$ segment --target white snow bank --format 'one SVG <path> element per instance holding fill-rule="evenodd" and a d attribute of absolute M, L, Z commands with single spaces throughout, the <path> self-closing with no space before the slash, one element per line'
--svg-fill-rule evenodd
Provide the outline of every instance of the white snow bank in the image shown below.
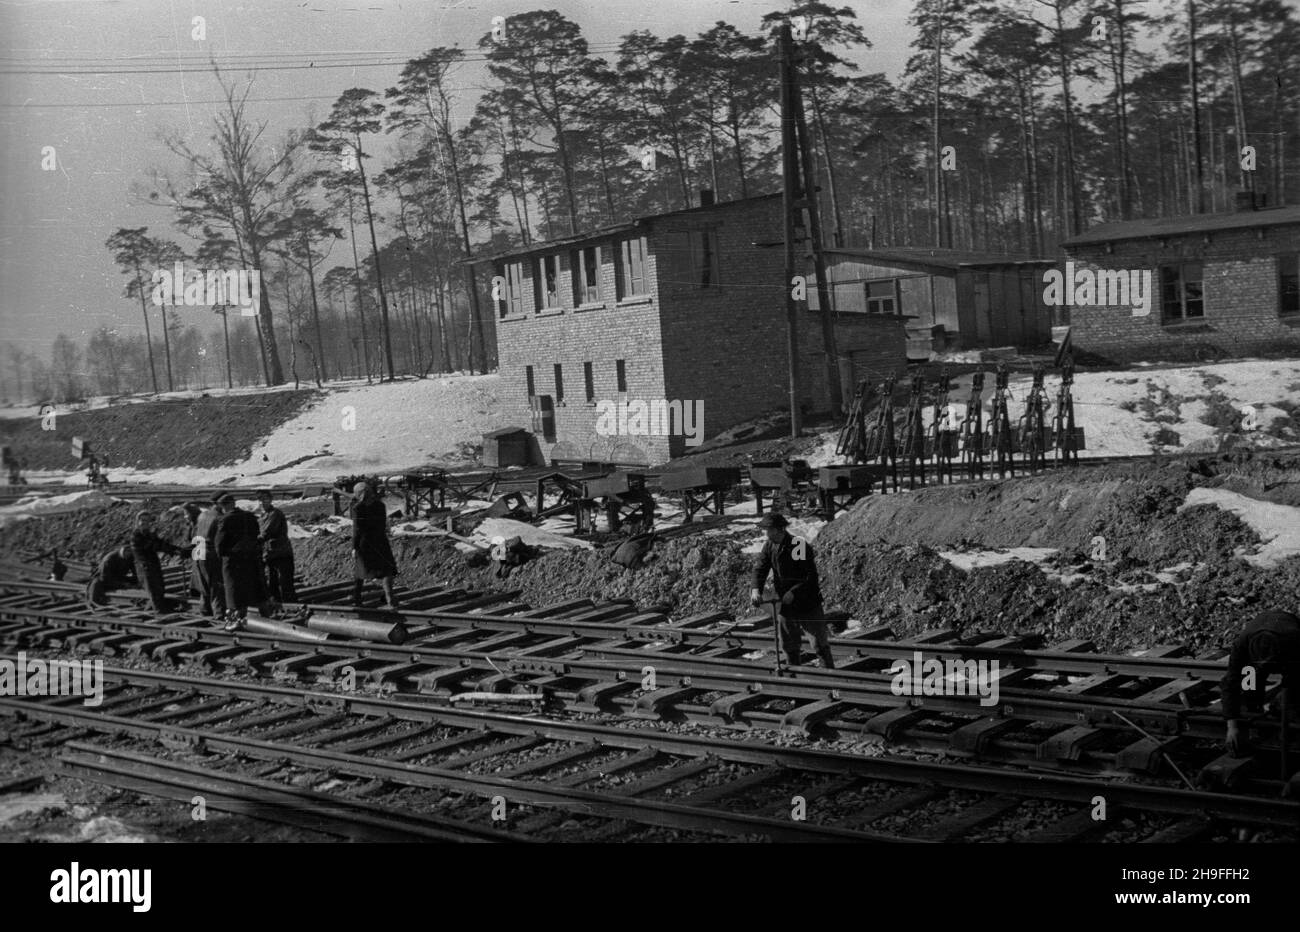
<path fill-rule="evenodd" d="M 1058 551 L 1054 548 L 1016 547 L 1000 550 L 940 551 L 937 554 L 954 566 L 964 571 L 969 571 L 976 568 L 1001 565 L 1016 560 L 1040 564 Z"/>
<path fill-rule="evenodd" d="M 190 485 L 218 484 L 232 479 L 235 486 L 332 482 L 339 475 L 397 473 L 424 465 L 470 465 L 466 447 L 481 444 L 483 433 L 506 426 L 499 411 L 497 375 L 451 376 L 374 385 L 354 384 L 327 388 L 324 396 L 281 425 L 252 448 L 248 460 L 232 466 L 210 468 L 186 467 L 152 470 L 139 470 L 110 466 L 108 471 L 113 481 Z"/>
<path fill-rule="evenodd" d="M 0 507 L 0 526 L 34 517 L 42 517 L 107 506 L 117 500 L 99 490 L 88 490 L 57 496 L 28 496 L 9 506 Z"/>
<path fill-rule="evenodd" d="M 1241 555 L 1246 561 L 1261 567 L 1272 567 L 1285 558 L 1300 553 L 1300 508 L 1261 501 L 1221 488 L 1198 487 L 1191 490 L 1180 510 L 1200 504 L 1210 504 L 1235 514 L 1261 537 L 1262 542 L 1257 553 Z"/>

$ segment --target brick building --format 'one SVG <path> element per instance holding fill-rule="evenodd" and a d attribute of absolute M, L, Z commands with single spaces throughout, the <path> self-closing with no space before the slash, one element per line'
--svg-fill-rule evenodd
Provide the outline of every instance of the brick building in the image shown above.
<path fill-rule="evenodd" d="M 1070 318 L 1072 343 L 1079 348 L 1120 362 L 1148 357 L 1202 359 L 1292 348 L 1300 355 L 1300 205 L 1254 210 L 1248 201 L 1236 212 L 1104 224 L 1061 244 L 1066 256 L 1079 269 L 1150 271 L 1153 294 L 1149 315 L 1137 316 L 1126 306 L 1074 306 Z"/>
<path fill-rule="evenodd" d="M 628 221 L 579 235 L 475 260 L 497 278 L 494 299 L 503 406 L 510 421 L 533 430 L 536 458 L 653 465 L 683 454 L 688 449 L 678 423 L 667 435 L 634 430 L 615 434 L 597 430 L 600 402 L 703 402 L 703 439 L 767 412 L 788 407 L 785 282 L 782 249 L 782 201 L 779 194 L 713 204 L 705 191 L 702 206 Z M 836 314 L 837 349 L 857 367 L 891 370 L 905 364 L 905 333 L 897 315 Z M 819 315 L 803 309 L 798 332 L 802 397 L 807 410 L 825 410 L 825 367 Z M 841 364 L 841 378 L 853 377 Z"/>
<path fill-rule="evenodd" d="M 932 351 L 1002 346 L 1032 347 L 1051 342 L 1052 314 L 1043 301 L 1042 273 L 1056 264 L 1051 260 L 1035 259 L 1025 255 L 1005 255 L 966 250 L 912 247 L 891 247 L 878 249 L 842 248 L 826 250 L 827 276 L 832 292 L 833 306 L 840 312 L 899 314 L 906 319 L 910 358 L 926 359 Z"/>

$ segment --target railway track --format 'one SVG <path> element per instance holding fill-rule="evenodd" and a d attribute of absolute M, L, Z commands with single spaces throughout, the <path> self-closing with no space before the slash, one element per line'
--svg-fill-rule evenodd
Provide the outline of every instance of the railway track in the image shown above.
<path fill-rule="evenodd" d="M 678 620 L 622 602 L 598 604 L 582 599 L 537 609 L 512 601 L 513 593 L 478 594 L 439 586 L 406 594 L 402 644 L 337 637 L 311 627 L 382 634 L 391 629 L 391 617 L 331 605 L 346 585 L 304 589 L 314 613 L 306 628 L 270 626 L 263 632 L 226 632 L 184 612 L 158 620 L 119 595 L 111 612 L 93 613 L 80 603 L 79 586 L 25 579 L 0 583 L 0 644 L 136 659 L 208 672 L 251 673 L 285 682 L 407 696 L 443 706 L 470 700 L 584 714 L 614 715 L 637 721 L 685 722 L 731 729 L 769 729 L 809 738 L 846 739 L 963 759 L 999 761 L 1042 771 L 1161 777 L 1195 774 L 1208 785 L 1231 787 L 1252 781 L 1263 795 L 1281 792 L 1278 725 L 1262 719 L 1256 756 L 1239 759 L 1224 757 L 1216 690 L 1223 663 L 1214 657 L 1185 657 L 1179 648 L 1158 648 L 1136 656 L 1097 654 L 1083 641 L 1037 648 L 1028 640 L 982 635 L 963 640 L 950 631 L 935 631 L 899 641 L 885 628 L 853 630 L 831 641 L 838 669 L 802 667 L 777 677 L 768 666 L 773 641 L 768 618 L 733 620 L 724 612 Z M 982 663 L 996 675 L 997 694 L 909 694 L 896 688 L 898 661 L 915 662 L 919 656 L 970 671 Z"/>
<path fill-rule="evenodd" d="M 394 696 L 365 696 L 115 667 L 103 670 L 107 686 L 102 705 L 88 709 L 78 697 L 0 698 L 0 714 L 10 720 L 8 742 L 30 749 L 60 748 L 68 772 L 181 800 L 251 784 L 263 796 L 314 794 L 314 803 L 348 822 L 364 815 L 380 824 L 397 812 L 413 813 L 412 827 L 473 836 L 475 825 L 509 837 L 625 841 L 729 837 L 791 841 L 953 842 L 1005 838 L 1034 842 L 1071 840 L 1160 841 L 1205 839 L 1242 825 L 1273 831 L 1296 824 L 1300 804 L 1244 796 L 1124 783 L 1104 784 L 1081 776 L 1025 773 L 973 764 L 902 759 L 533 716 L 448 708 Z M 1105 818 L 1098 818 L 1098 796 L 1105 800 Z"/>

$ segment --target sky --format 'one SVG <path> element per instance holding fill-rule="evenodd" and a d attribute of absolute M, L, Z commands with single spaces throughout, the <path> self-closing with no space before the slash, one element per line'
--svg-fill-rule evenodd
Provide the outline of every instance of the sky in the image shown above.
<path fill-rule="evenodd" d="M 238 68 L 254 59 L 293 67 L 260 69 L 254 77 L 249 115 L 267 122 L 270 139 L 321 121 L 340 92 L 356 86 L 381 92 L 393 85 L 405 61 L 437 45 L 474 49 L 494 18 L 540 8 L 556 9 L 580 26 L 594 53 L 612 51 L 622 35 L 636 29 L 692 37 L 722 19 L 747 33 L 758 33 L 761 15 L 788 5 L 782 0 L 522 0 L 518 2 L 422 0 L 305 0 L 0 0 L 0 340 L 48 359 L 51 341 L 60 331 L 81 342 L 102 325 L 130 335 L 144 331 L 139 303 L 122 296 L 125 280 L 103 243 L 119 227 L 147 226 L 151 233 L 191 244 L 172 227 L 173 211 L 150 203 L 138 194 L 152 168 L 178 175 L 182 164 L 159 140 L 161 130 L 179 131 L 195 146 L 206 142 L 222 91 L 207 66 L 210 57 L 241 82 L 250 76 Z M 857 59 L 862 72 L 898 76 L 907 60 L 912 31 L 906 24 L 912 0 L 837 0 L 854 8 L 874 47 Z M 465 119 L 488 76 L 481 63 L 464 65 L 456 78 L 466 89 Z M 374 137 L 374 166 L 384 166 L 394 136 Z M 193 308 L 197 323 L 206 337 L 216 321 L 206 308 Z M 345 54 L 370 59 L 364 67 L 336 67 Z M 194 17 L 203 17 L 205 39 L 193 39 Z M 143 73 L 94 73 L 105 68 Z"/>

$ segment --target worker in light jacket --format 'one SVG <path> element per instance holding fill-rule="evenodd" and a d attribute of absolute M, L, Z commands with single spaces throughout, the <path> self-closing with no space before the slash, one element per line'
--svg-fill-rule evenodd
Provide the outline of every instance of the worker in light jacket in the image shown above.
<path fill-rule="evenodd" d="M 756 607 L 761 604 L 762 594 L 768 575 L 772 575 L 774 588 L 780 603 L 778 620 L 781 645 L 791 666 L 800 665 L 802 634 L 806 631 L 814 640 L 817 655 L 826 669 L 834 668 L 828 627 L 824 614 L 818 574 L 812 547 L 806 541 L 792 537 L 787 530 L 788 522 L 781 514 L 769 513 L 757 525 L 764 530 L 767 538 L 754 569 L 751 602 Z"/>

